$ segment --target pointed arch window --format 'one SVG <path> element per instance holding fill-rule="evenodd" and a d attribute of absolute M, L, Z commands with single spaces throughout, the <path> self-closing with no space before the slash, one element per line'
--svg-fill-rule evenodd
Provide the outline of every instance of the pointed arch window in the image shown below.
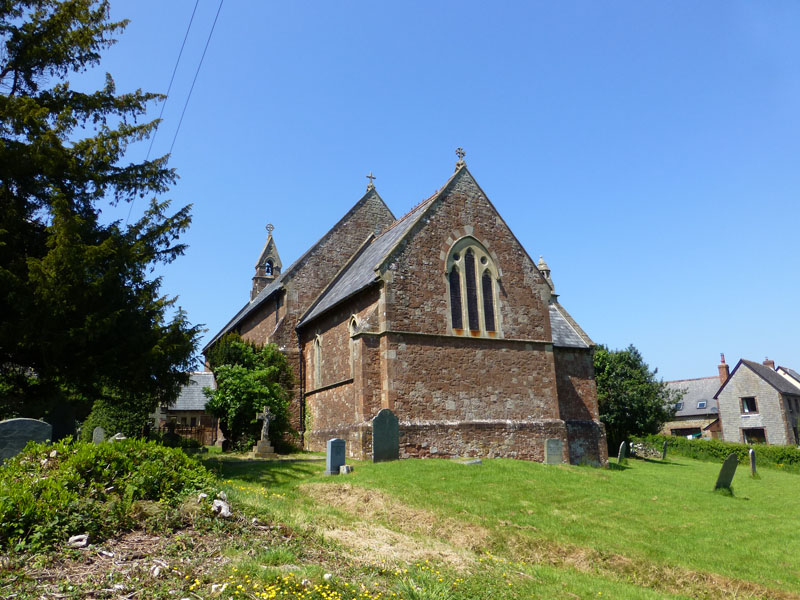
<path fill-rule="evenodd" d="M 350 320 L 349 327 L 349 350 L 350 372 L 350 377 L 353 378 L 355 374 L 356 352 L 356 342 L 354 338 L 358 329 L 358 321 L 355 315 L 353 315 Z"/>
<path fill-rule="evenodd" d="M 317 388 L 321 387 L 321 364 L 322 360 L 321 345 L 321 338 L 318 334 L 314 339 L 313 346 L 313 387 Z"/>
<path fill-rule="evenodd" d="M 484 246 L 473 237 L 464 237 L 457 241 L 450 250 L 447 261 L 447 277 L 450 311 L 450 331 L 457 335 L 463 335 L 497 337 L 500 331 L 497 315 L 497 288 L 498 270 L 493 260 Z"/>

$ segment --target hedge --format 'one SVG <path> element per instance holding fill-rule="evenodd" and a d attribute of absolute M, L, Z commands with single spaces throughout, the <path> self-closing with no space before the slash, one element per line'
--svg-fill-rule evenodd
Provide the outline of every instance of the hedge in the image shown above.
<path fill-rule="evenodd" d="M 800 449 L 794 446 L 764 445 L 760 444 L 752 445 L 715 440 L 695 439 L 689 439 L 677 436 L 650 435 L 643 437 L 630 439 L 634 443 L 642 443 L 660 453 L 664 442 L 668 442 L 668 453 L 704 461 L 722 462 L 732 453 L 736 453 L 740 464 L 749 464 L 749 450 L 754 448 L 758 467 L 766 466 L 788 471 L 800 473 Z"/>

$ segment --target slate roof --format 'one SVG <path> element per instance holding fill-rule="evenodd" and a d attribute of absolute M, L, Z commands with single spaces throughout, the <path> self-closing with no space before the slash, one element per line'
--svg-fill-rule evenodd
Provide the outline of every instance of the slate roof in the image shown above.
<path fill-rule="evenodd" d="M 172 411 L 205 411 L 205 405 L 208 400 L 202 391 L 204 387 L 216 388 L 213 372 L 195 372 L 190 374 L 190 380 L 188 384 L 183 387 L 175 403 L 168 409 Z"/>
<path fill-rule="evenodd" d="M 748 367 L 778 391 L 785 394 L 800 395 L 800 387 L 794 385 L 788 380 L 771 368 L 757 362 L 742 359 L 741 362 Z"/>
<path fill-rule="evenodd" d="M 672 390 L 681 391 L 685 392 L 681 401 L 683 405 L 682 409 L 676 412 L 676 417 L 687 417 L 714 414 L 718 414 L 718 405 L 715 396 L 720 387 L 720 380 L 718 376 L 670 381 L 666 382 L 667 387 Z M 706 407 L 701 409 L 697 408 L 697 404 L 702 401 L 706 401 Z"/>
<path fill-rule="evenodd" d="M 299 268 L 310 254 L 328 238 L 337 227 L 348 219 L 370 195 L 375 194 L 382 202 L 384 202 L 373 188 L 368 190 L 356 204 L 327 232 L 267 286 L 254 298 L 242 307 L 236 314 L 204 347 L 202 351 L 204 353 L 222 336 L 233 329 L 249 314 L 272 295 L 283 287 L 283 282 Z"/>
<path fill-rule="evenodd" d="M 562 312 L 562 308 L 554 304 L 550 304 L 549 310 L 553 344 L 560 347 L 589 348 L 589 344 L 585 341 L 578 331 L 571 325 L 566 316 Z"/>
<path fill-rule="evenodd" d="M 396 221 L 379 236 L 363 246 L 351 259 L 312 305 L 296 326 L 301 327 L 306 323 L 361 291 L 378 279 L 376 269 L 419 219 L 431 203 L 441 192 L 437 192 L 414 208 L 402 218 Z"/>

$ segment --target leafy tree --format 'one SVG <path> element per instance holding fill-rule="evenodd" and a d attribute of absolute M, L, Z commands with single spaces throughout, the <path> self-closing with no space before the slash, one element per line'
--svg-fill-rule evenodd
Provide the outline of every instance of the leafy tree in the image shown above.
<path fill-rule="evenodd" d="M 152 412 L 157 403 L 174 399 L 190 367 L 200 329 L 189 324 L 182 310 L 168 319 L 176 300 L 159 295 L 161 279 L 150 275 L 156 263 L 169 263 L 185 251 L 176 239 L 190 224 L 189 206 L 169 215 L 167 201 L 157 200 L 177 178 L 164 157 L 133 164 L 124 160 L 127 146 L 152 134 L 156 122 L 137 122 L 148 104 L 161 96 L 140 91 L 117 94 L 110 74 L 101 89 L 85 93 L 71 88 L 68 77 L 98 64 L 101 51 L 109 47 L 128 22 L 109 22 L 107 0 L 0 0 L 0 395 L 0 416 L 47 417 L 54 408 L 67 402 L 81 419 L 97 399 L 113 402 L 118 409 Z M 144 216 L 133 224 L 101 222 L 101 208 L 137 198 L 149 198 Z"/>
<path fill-rule="evenodd" d="M 294 383 L 293 372 L 285 355 L 274 345 L 270 344 L 262 347 L 243 341 L 236 336 L 221 340 L 228 347 L 224 353 L 230 362 L 211 366 L 217 383 L 217 390 L 205 388 L 204 392 L 209 399 L 206 406 L 208 412 L 220 419 L 220 429 L 233 448 L 243 450 L 252 446 L 259 433 L 260 427 L 255 415 L 268 405 L 272 415 L 269 432 L 270 439 L 276 446 L 281 443 L 282 435 L 290 430 L 289 413 L 289 403 Z"/>
<path fill-rule="evenodd" d="M 605 424 L 609 446 L 612 450 L 630 435 L 642 435 L 658 433 L 662 426 L 675 415 L 675 405 L 683 394 L 669 390 L 663 381 L 656 379 L 657 369 L 651 371 L 638 350 L 632 344 L 624 350 L 612 351 L 602 345 L 595 349 L 594 362 L 600 417 L 601 421 Z"/>

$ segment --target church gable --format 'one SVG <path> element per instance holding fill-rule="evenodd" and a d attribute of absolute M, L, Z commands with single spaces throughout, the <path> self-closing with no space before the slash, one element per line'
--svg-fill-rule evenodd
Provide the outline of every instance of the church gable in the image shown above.
<path fill-rule="evenodd" d="M 548 304 L 551 289 L 533 262 L 466 168 L 462 166 L 443 189 L 427 205 L 424 212 L 379 267 L 386 284 L 387 329 L 476 337 L 500 337 L 542 341 L 551 339 Z"/>

